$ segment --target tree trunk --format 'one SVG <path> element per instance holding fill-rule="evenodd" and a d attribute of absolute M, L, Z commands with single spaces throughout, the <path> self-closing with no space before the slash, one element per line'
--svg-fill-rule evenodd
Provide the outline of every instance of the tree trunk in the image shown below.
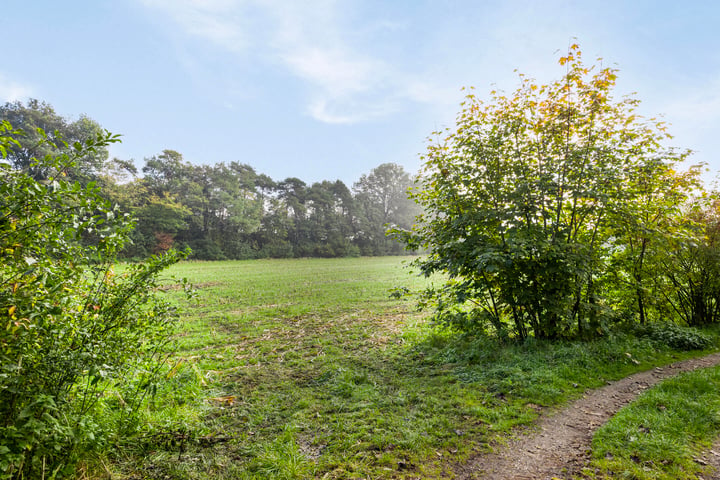
<path fill-rule="evenodd" d="M 643 281 L 642 273 L 644 257 L 648 241 L 648 238 L 643 238 L 641 245 L 640 254 L 636 265 L 634 277 L 636 282 L 636 290 L 638 311 L 640 324 L 644 325 L 646 322 L 644 295 L 642 285 L 642 279 Z"/>

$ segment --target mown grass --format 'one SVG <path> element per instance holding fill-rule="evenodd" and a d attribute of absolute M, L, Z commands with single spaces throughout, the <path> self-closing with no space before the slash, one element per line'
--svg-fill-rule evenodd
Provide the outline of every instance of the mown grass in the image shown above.
<path fill-rule="evenodd" d="M 124 478 L 214 479 L 371 478 L 452 478 L 454 467 L 476 454 L 486 452 L 515 426 L 532 423 L 540 407 L 555 405 L 579 396 L 584 391 L 639 370 L 700 353 L 677 352 L 657 340 L 620 335 L 591 342 L 530 342 L 502 345 L 491 339 L 466 337 L 434 329 L 414 307 L 413 299 L 391 299 L 391 287 L 422 288 L 429 281 L 402 269 L 403 258 L 387 258 L 280 260 L 233 262 L 185 262 L 173 268 L 172 275 L 187 277 L 198 286 L 198 304 L 184 307 L 183 319 L 171 362 L 135 439 L 113 450 L 116 471 L 124 472 Z"/>
<path fill-rule="evenodd" d="M 634 402 L 623 409 L 596 433 L 593 440 L 594 462 L 588 470 L 588 476 L 595 478 L 625 478 L 641 480 L 656 480 L 696 479 L 707 472 L 707 463 L 701 458 L 711 447 L 712 443 L 720 433 L 720 366 L 686 373 L 665 381 L 646 392 Z"/>

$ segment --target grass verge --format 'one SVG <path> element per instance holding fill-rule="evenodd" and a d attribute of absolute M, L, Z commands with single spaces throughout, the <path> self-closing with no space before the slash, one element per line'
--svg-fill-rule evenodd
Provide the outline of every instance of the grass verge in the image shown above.
<path fill-rule="evenodd" d="M 703 452 L 707 451 L 720 433 L 720 366 L 686 373 L 665 381 L 641 395 L 637 400 L 622 410 L 596 432 L 593 441 L 593 462 L 587 473 L 590 478 L 624 478 L 642 480 L 659 480 L 696 479 L 707 472 L 707 463 L 701 459 Z"/>

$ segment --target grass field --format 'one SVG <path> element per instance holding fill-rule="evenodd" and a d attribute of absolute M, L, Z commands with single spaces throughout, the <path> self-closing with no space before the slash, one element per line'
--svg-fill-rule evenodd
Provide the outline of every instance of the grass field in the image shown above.
<path fill-rule="evenodd" d="M 578 396 L 585 390 L 639 370 L 700 353 L 681 353 L 651 339 L 621 336 L 589 342 L 498 344 L 492 339 L 467 337 L 435 330 L 409 299 L 391 299 L 390 288 L 420 289 L 429 282 L 402 267 L 409 258 L 386 257 L 382 258 L 276 260 L 232 262 L 186 262 L 173 267 L 171 274 L 189 279 L 198 287 L 198 303 L 184 307 L 174 352 L 164 374 L 166 382 L 158 387 L 137 440 L 116 450 L 113 461 L 126 478 L 212 479 L 373 478 L 452 478 L 454 466 L 477 453 L 488 450 L 514 427 L 532 422 L 540 407 L 554 405 Z"/>

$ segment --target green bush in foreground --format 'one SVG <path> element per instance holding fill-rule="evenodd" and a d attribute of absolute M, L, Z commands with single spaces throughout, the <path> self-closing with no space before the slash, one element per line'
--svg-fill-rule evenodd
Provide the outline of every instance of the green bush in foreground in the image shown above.
<path fill-rule="evenodd" d="M 103 446 L 120 425 L 98 420 L 96 415 L 104 399 L 103 393 L 112 386 L 118 395 L 122 393 L 120 419 L 131 417 L 152 382 L 153 362 L 169 335 L 175 314 L 172 307 L 157 297 L 158 273 L 182 257 L 177 251 L 131 267 L 121 275 L 115 275 L 113 268 L 117 252 L 127 240 L 133 222 L 115 211 L 99 194 L 93 183 L 85 186 L 67 181 L 67 172 L 95 150 L 117 141 L 117 137 L 106 132 L 86 142 L 63 146 L 63 152 L 35 160 L 32 167 L 48 172 L 47 180 L 37 181 L 24 170 L 15 169 L 7 162 L 0 163 L 0 478 L 57 478 L 71 473 L 83 454 Z M 3 157 L 20 132 L 4 121 L 0 126 L 0 153 Z M 122 387 L 126 384 L 137 384 L 134 392 Z M 40 132 L 46 144 L 57 147 Z"/>

